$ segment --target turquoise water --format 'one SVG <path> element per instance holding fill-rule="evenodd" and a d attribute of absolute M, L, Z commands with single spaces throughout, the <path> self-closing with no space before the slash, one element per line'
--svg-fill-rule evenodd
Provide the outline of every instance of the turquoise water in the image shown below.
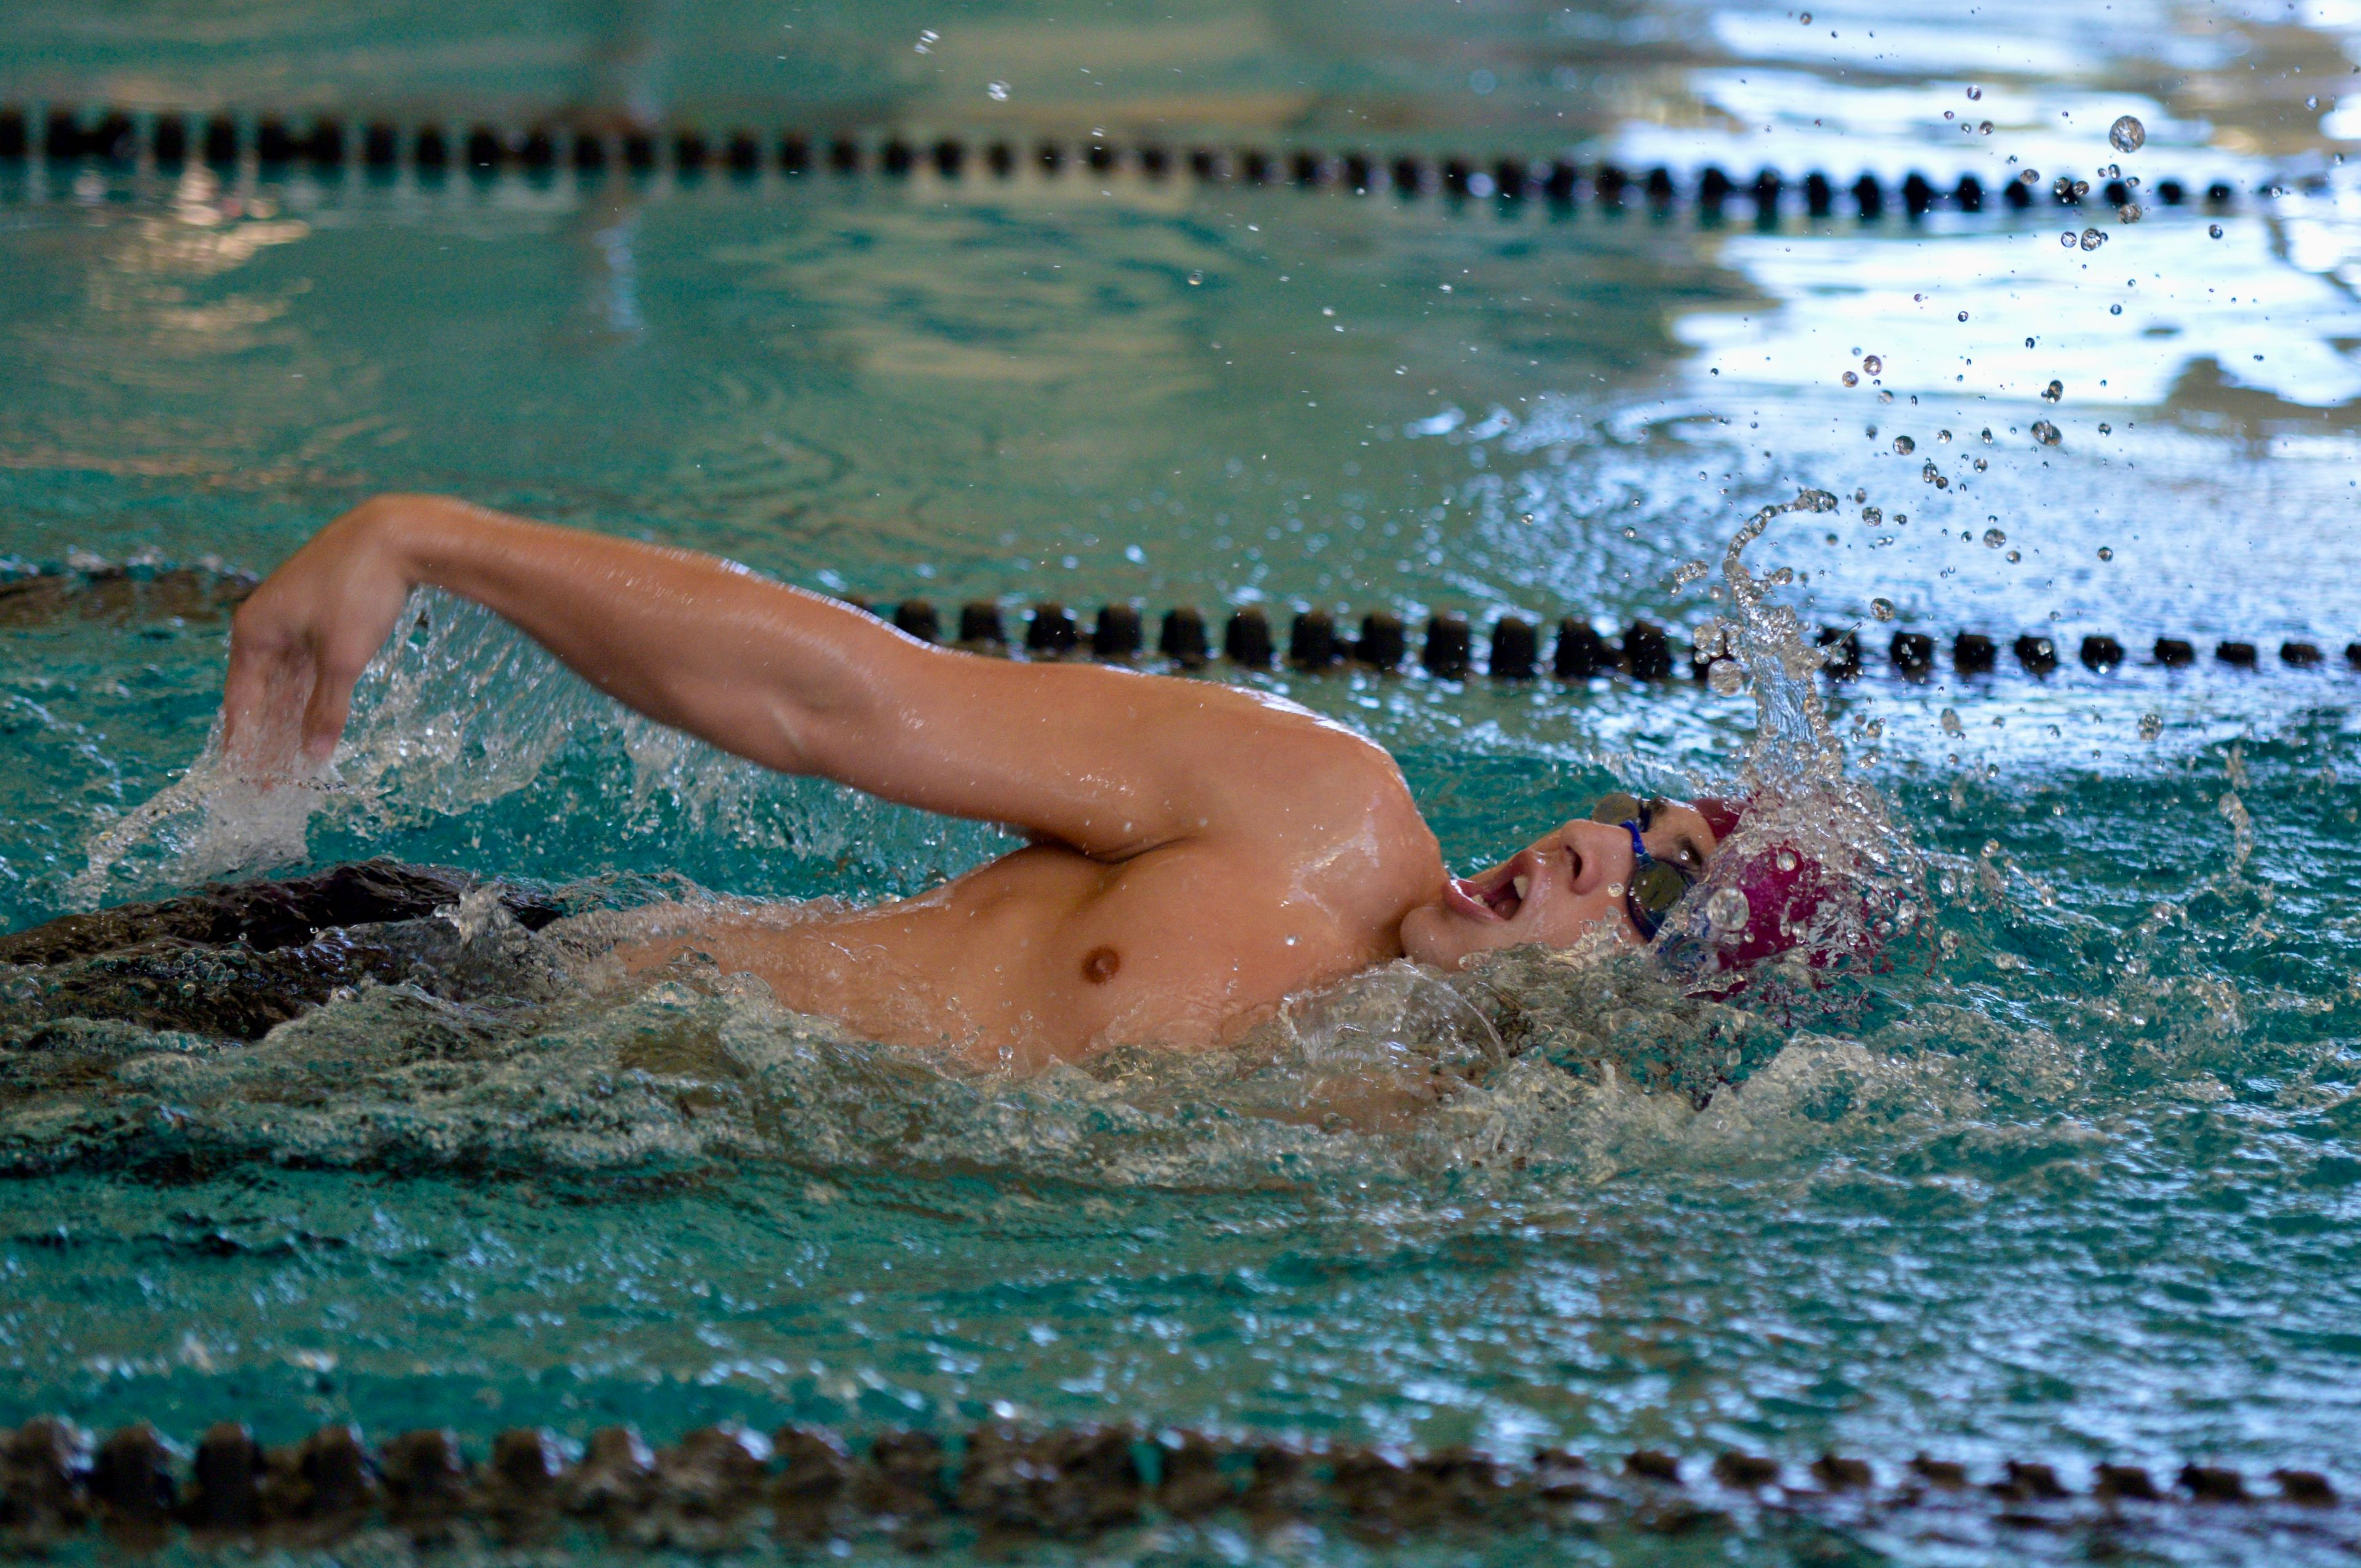
<path fill-rule="evenodd" d="M 947 47 L 921 57 L 890 23 L 719 12 L 374 14 L 261 5 L 201 25 L 170 7 L 26 8 L 0 21 L 14 93 L 89 86 L 315 103 L 559 103 L 631 88 L 722 119 L 785 87 L 928 124 L 997 125 L 983 81 L 1012 80 L 1015 108 L 1078 135 L 1097 99 L 1048 81 L 1049 59 L 1106 66 L 1133 122 L 1352 132 L 1348 104 L 1396 104 L 1395 134 L 1577 137 L 1631 159 L 1904 168 L 2326 173 L 2325 190 L 2224 214 L 2158 211 L 2092 252 L 2059 247 L 2055 215 L 1751 228 L 1129 181 L 268 181 L 0 170 L 0 552 L 52 571 L 87 555 L 266 569 L 335 511 L 380 488 L 423 488 L 726 554 L 794 582 L 877 598 L 1063 599 L 1702 619 L 1672 574 L 1803 485 L 1846 498 L 1838 512 L 1783 517 L 1754 559 L 1790 565 L 1807 622 L 1929 630 L 2254 640 L 2265 665 L 1894 681 L 1881 672 L 1833 698 L 1839 732 L 1924 854 L 1951 952 L 1843 1015 L 1789 1022 L 1712 1102 L 1505 1074 L 1438 1104 L 1402 1050 L 1117 1062 L 1011 1082 L 834 1039 L 740 989 L 675 987 L 623 1002 L 459 1004 L 365 990 L 249 1046 L 13 1015 L 0 1078 L 0 1419 L 152 1420 L 181 1437 L 236 1411 L 274 1442 L 347 1416 L 374 1431 L 635 1422 L 660 1439 L 718 1418 L 955 1429 L 998 1412 L 1415 1444 L 1908 1457 L 2323 1468 L 2350 1491 L 2359 1330 L 2361 743 L 2352 718 L 2361 225 L 2336 150 L 2350 23 L 2163 6 L 2103 40 L 2031 11 L 2000 29 L 1820 14 L 1820 31 L 1888 31 L 1884 52 L 1747 8 L 1495 12 L 1428 49 L 1407 12 L 1332 37 L 1295 12 L 1236 7 L 1188 36 L 1185 106 L 1156 86 L 1147 16 L 1059 24 L 1022 8 L 908 16 Z M 314 864 L 381 853 L 623 896 L 664 872 L 730 893 L 859 897 L 912 890 L 994 850 L 995 836 L 769 780 L 648 733 L 465 615 L 376 685 L 341 798 L 310 826 Z M 205 845 L 147 831 L 95 882 L 88 848 L 198 755 L 225 653 L 218 619 L 64 615 L 0 626 L 0 924 L 170 889 L 214 868 Z M 1753 708 L 1702 691 L 1258 676 L 1392 746 L 1457 864 L 1494 855 L 1616 781 L 1726 777 Z M 1907 1537 L 1861 1542 L 1865 1560 L 1972 1560 L 1980 1549 Z M 744 41 L 775 20 L 825 32 L 782 64 Z M 2159 1558 L 2290 1560 L 2256 1541 L 2174 1545 Z M 2136 159 L 2103 144 L 2126 109 L 2151 120 Z M 1412 985 L 1396 1040 L 1438 1047 Z M 2287 638 L 2331 650 L 2321 670 L 2274 667 Z M 1362 1548 L 1300 1541 L 1235 1549 L 1322 1560 Z M 1783 1561 L 1770 1530 L 1713 1551 Z"/>

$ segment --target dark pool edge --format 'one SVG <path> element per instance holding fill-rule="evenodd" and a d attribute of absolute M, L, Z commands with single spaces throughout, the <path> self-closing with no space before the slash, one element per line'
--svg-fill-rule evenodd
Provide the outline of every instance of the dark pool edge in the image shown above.
<path fill-rule="evenodd" d="M 1554 152 L 1539 156 L 1217 144 L 1202 138 L 913 136 L 898 129 L 706 127 L 680 122 L 656 126 L 551 114 L 520 126 L 474 119 L 151 109 L 0 104 L 0 165 L 34 159 L 62 166 L 252 169 L 265 176 L 299 170 L 487 178 L 512 170 L 542 175 L 752 179 L 755 175 L 1011 180 L 1020 173 L 1052 179 L 1072 172 L 1159 183 L 1185 177 L 1197 182 L 1526 203 L 1565 208 L 1685 210 L 1708 224 L 1742 206 L 1758 224 L 1775 225 L 1784 212 L 1876 222 L 1895 212 L 1914 221 L 1933 212 L 2026 214 L 2037 209 L 2099 210 L 2119 222 L 2136 222 L 2149 204 L 2228 212 L 2244 199 L 2328 191 L 2325 175 L 2274 176 L 2246 193 L 2228 181 L 2116 175 L 2097 185 L 2067 174 L 2045 184 L 2029 170 L 1990 189 L 1972 172 L 1935 178 L 1916 170 L 1892 182 L 1866 170 L 1849 180 L 1818 168 L 1798 173 L 1768 166 L 1739 177 L 1712 163 L 1680 172 L 1663 163 L 1642 169 Z"/>
<path fill-rule="evenodd" d="M 699 1428 L 658 1452 L 630 1427 L 601 1428 L 577 1451 L 545 1428 L 506 1430 L 478 1459 L 447 1429 L 403 1432 L 373 1448 L 353 1424 L 329 1424 L 297 1444 L 266 1449 L 240 1420 L 216 1422 L 185 1451 L 144 1421 L 99 1440 L 69 1420 L 42 1416 L 0 1437 L 0 1553 L 45 1552 L 98 1528 L 122 1544 L 158 1546 L 177 1533 L 196 1546 L 318 1547 L 368 1530 L 390 1529 L 427 1545 L 473 1535 L 511 1544 L 593 1530 L 625 1546 L 716 1546 L 763 1534 L 808 1542 L 871 1535 L 929 1543 L 947 1527 L 990 1535 L 1080 1539 L 1152 1523 L 1235 1517 L 1261 1527 L 1301 1519 L 1381 1539 L 1458 1530 L 1689 1532 L 1786 1522 L 1850 1530 L 1908 1527 L 1914 1519 L 1971 1520 L 1991 1529 L 2120 1534 L 2203 1529 L 2312 1536 L 2349 1547 L 2361 1518 L 2323 1472 L 2279 1467 L 2265 1488 L 2236 1468 L 2190 1462 L 2167 1482 L 2140 1466 L 2100 1464 L 2080 1491 L 2045 1463 L 2008 1460 L 1989 1475 L 1923 1454 L 1883 1465 L 1828 1453 L 1805 1466 L 1734 1450 L 1699 1460 L 1646 1449 L 1598 1461 L 1552 1448 L 1514 1462 L 1462 1448 L 1411 1453 L 1115 1425 L 1038 1430 L 993 1423 L 945 1440 L 928 1431 L 885 1431 L 857 1439 L 822 1428 L 788 1424 L 769 1436 L 733 1425 Z"/>

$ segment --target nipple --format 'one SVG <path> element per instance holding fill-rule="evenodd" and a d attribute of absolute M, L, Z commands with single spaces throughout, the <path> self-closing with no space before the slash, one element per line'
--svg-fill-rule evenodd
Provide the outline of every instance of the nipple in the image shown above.
<path fill-rule="evenodd" d="M 1102 946 L 1090 951 L 1082 961 L 1082 977 L 1089 982 L 1094 984 L 1104 984 L 1119 970 L 1121 962 L 1120 954 L 1112 947 Z"/>

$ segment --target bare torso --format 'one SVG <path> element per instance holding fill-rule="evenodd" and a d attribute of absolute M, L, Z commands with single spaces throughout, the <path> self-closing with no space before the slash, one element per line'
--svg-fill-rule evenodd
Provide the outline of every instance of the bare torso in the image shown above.
<path fill-rule="evenodd" d="M 1285 996 L 1401 956 L 1389 929 L 1333 911 L 1309 894 L 1278 899 L 1253 885 L 1268 870 L 1229 866 L 1199 850 L 1156 850 L 1112 866 L 1056 845 L 1036 845 L 1005 856 L 924 895 L 858 910 L 819 902 L 716 911 L 680 905 L 655 935 L 618 950 L 627 968 L 641 972 L 692 951 L 708 956 L 724 971 L 754 974 L 789 1008 L 836 1018 L 867 1039 L 957 1050 L 975 1059 L 1028 1069 L 1128 1042 L 1201 1047 L 1229 1042 L 1269 1015 Z"/>

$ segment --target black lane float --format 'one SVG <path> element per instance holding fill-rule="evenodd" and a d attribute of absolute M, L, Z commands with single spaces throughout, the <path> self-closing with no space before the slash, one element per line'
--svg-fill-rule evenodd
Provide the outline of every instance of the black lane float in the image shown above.
<path fill-rule="evenodd" d="M 1061 602 L 1038 602 L 1018 611 L 995 599 L 967 600 L 948 617 L 928 599 L 909 599 L 887 608 L 853 596 L 843 600 L 925 642 L 951 644 L 972 652 L 1038 660 L 1084 659 L 1222 674 L 1420 674 L 1446 682 L 1624 679 L 1641 687 L 1667 687 L 1679 674 L 1710 688 L 1715 660 L 1655 620 L 1633 618 L 1610 636 L 1588 615 L 1564 615 L 1551 630 L 1512 612 L 1495 617 L 1480 639 L 1466 615 L 1444 609 L 1427 615 L 1416 639 L 1403 616 L 1385 609 L 1367 611 L 1355 625 L 1319 607 L 1293 611 L 1283 642 L 1262 605 L 1236 607 L 1215 628 L 1200 607 L 1174 606 L 1152 620 L 1135 603 L 1108 601 L 1083 621 Z M 20 569 L 0 578 L 0 630 L 70 620 L 218 622 L 258 583 L 256 575 L 223 565 L 108 565 L 67 570 Z M 2084 669 L 2103 675 L 2139 665 L 2177 672 L 2207 661 L 2227 669 L 2260 673 L 2268 643 L 2221 639 L 2205 653 L 2190 639 L 2159 635 L 2141 660 L 2112 634 L 2082 636 L 2074 655 Z M 1906 682 L 1924 682 L 1940 674 L 1946 650 L 1930 632 L 1900 629 L 1885 645 L 1883 668 Z M 1839 684 L 1861 679 L 1871 671 L 1859 625 L 1830 625 L 1817 632 L 1825 674 Z M 1948 643 L 1949 669 L 1961 677 L 1993 676 L 2002 665 L 2003 642 L 1981 631 L 1960 631 Z M 2065 653 L 2054 637 L 2027 631 L 2005 644 L 2012 663 L 2026 674 L 2044 679 L 2059 671 Z M 2288 638 L 2277 643 L 2276 664 L 2289 671 L 2319 672 L 2330 658 L 2315 641 Z M 2342 650 L 2345 667 L 2361 673 L 2361 639 Z"/>
<path fill-rule="evenodd" d="M 251 162 L 259 173 L 413 170 L 421 176 L 524 174 L 725 176 L 858 176 L 1014 179 L 1020 171 L 1052 180 L 1073 170 L 1159 183 L 1185 174 L 1198 182 L 1449 198 L 1668 212 L 1677 206 L 1709 223 L 1741 208 L 1764 225 L 1788 213 L 1878 222 L 1893 210 L 1914 221 L 1932 212 L 2026 214 L 2037 208 L 2098 209 L 2127 221 L 2147 205 L 2230 210 L 2242 197 L 2229 182 L 2114 176 L 2099 186 L 2066 176 L 2045 184 L 2030 170 L 1990 189 L 1972 172 L 1943 183 L 1918 170 L 1890 185 L 1869 171 L 1847 182 L 1818 169 L 1795 176 L 1766 166 L 1742 180 L 1710 163 L 1691 174 L 1660 165 L 1642 170 L 1563 156 L 1488 155 L 1173 143 L 1154 139 L 918 137 L 896 129 L 707 127 L 593 122 L 552 115 L 522 124 L 313 114 L 155 111 L 54 104 L 0 105 L 0 163 L 97 164 L 129 170 L 144 160 L 163 170 L 201 163 L 229 170 Z M 2250 193 L 2260 198 L 2329 188 L 2323 175 L 2269 180 Z"/>
<path fill-rule="evenodd" d="M 2266 1537 L 2286 1545 L 2349 1545 L 2357 1512 L 2323 1472 L 2280 1467 L 2264 1484 L 2236 1469 L 2192 1462 L 2161 1478 L 2140 1465 L 2100 1464 L 2079 1489 L 2046 1463 L 2008 1460 L 1987 1474 L 1925 1455 L 1882 1464 L 1830 1453 L 1802 1465 L 1734 1450 L 1696 1461 L 1653 1449 L 1593 1459 L 1548 1447 L 1512 1460 L 1462 1448 L 1414 1453 L 1121 1426 L 1028 1430 L 998 1423 L 951 1435 L 890 1430 L 861 1439 L 816 1426 L 698 1428 L 659 1452 L 627 1426 L 596 1430 L 579 1447 L 542 1428 L 504 1430 L 479 1457 L 449 1429 L 407 1431 L 372 1446 L 354 1424 L 329 1424 L 292 1445 L 266 1448 L 240 1420 L 220 1420 L 185 1449 L 144 1421 L 99 1440 L 70 1420 L 45 1416 L 0 1432 L 0 1553 L 47 1556 L 102 1531 L 115 1546 L 153 1551 L 177 1537 L 199 1550 L 316 1550 L 380 1530 L 418 1546 L 552 1545 L 593 1533 L 620 1547 L 716 1551 L 769 1539 L 811 1544 L 879 1539 L 905 1548 L 1092 1537 L 1170 1519 L 1269 1528 L 1302 1520 L 1378 1540 L 1467 1532 L 1688 1534 L 1754 1527 L 2012 1531 L 2081 1536 L 2119 1554 L 2129 1538 Z"/>

